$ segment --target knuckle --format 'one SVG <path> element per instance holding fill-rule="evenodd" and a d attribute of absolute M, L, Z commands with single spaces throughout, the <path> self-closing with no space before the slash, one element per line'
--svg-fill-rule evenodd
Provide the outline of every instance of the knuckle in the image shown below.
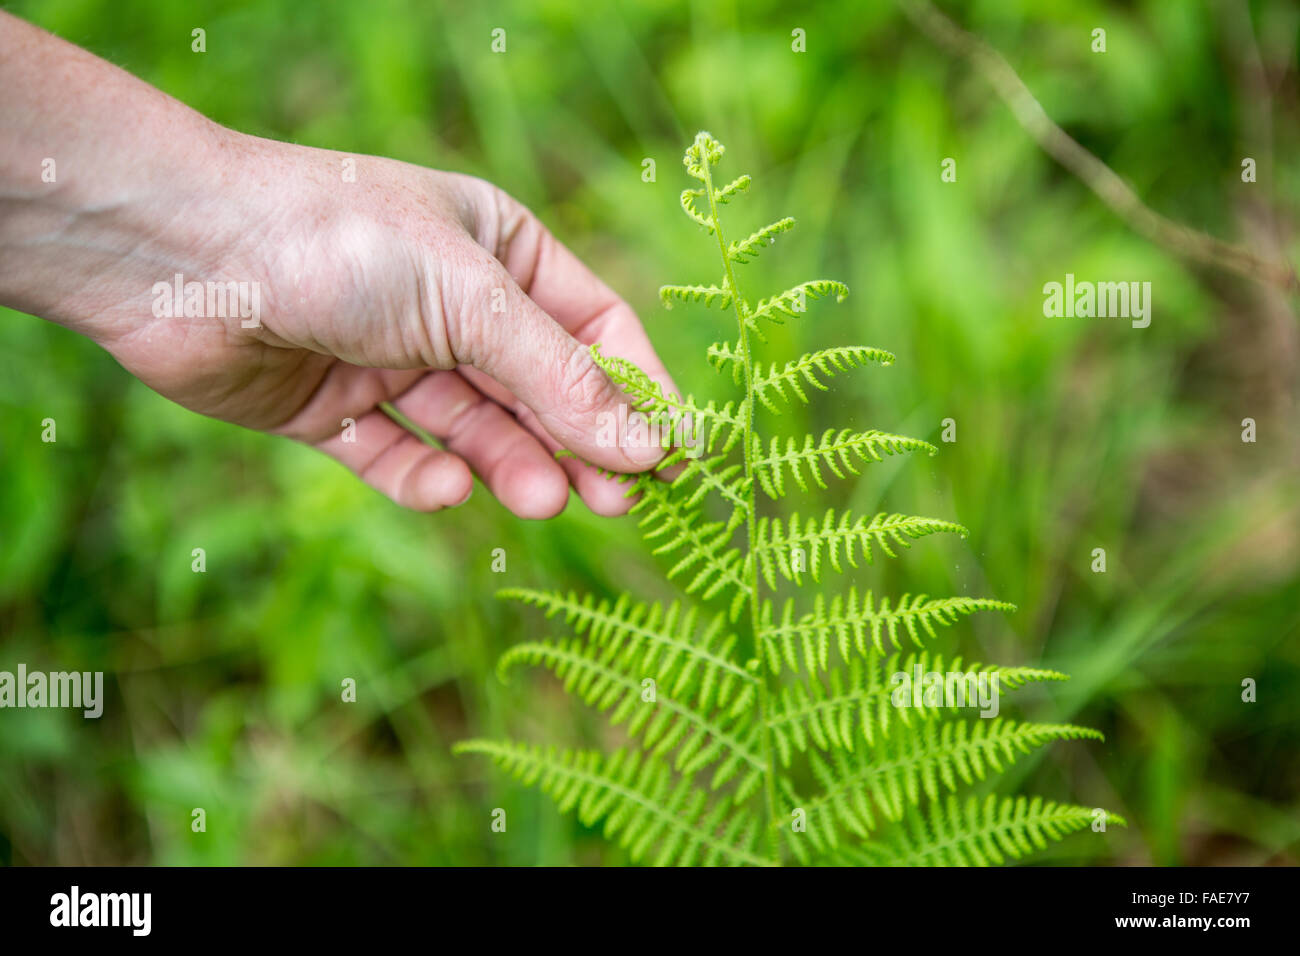
<path fill-rule="evenodd" d="M 562 369 L 560 395 L 568 411 L 579 416 L 593 416 L 604 408 L 610 398 L 610 382 L 602 369 L 596 365 L 585 348 L 579 348 L 574 351 Z"/>
<path fill-rule="evenodd" d="M 488 247 L 494 250 L 494 254 L 504 261 L 509 257 L 511 250 L 520 234 L 535 221 L 530 211 L 523 205 L 503 190 L 497 188 L 494 195 L 495 233 L 492 243 Z"/>
<path fill-rule="evenodd" d="M 479 246 L 495 255 L 500 252 L 514 229 L 522 207 L 502 189 L 487 180 L 464 174 L 448 174 L 448 187 L 444 204 L 453 220 L 457 221 L 466 234 Z"/>
<path fill-rule="evenodd" d="M 455 361 L 472 364 L 488 343 L 484 342 L 495 302 L 505 296 L 504 284 L 496 276 L 496 271 L 490 259 L 472 249 L 453 248 L 446 249 L 439 258 L 440 279 L 438 286 L 443 323 L 446 330 L 448 348 Z"/>
<path fill-rule="evenodd" d="M 457 344 L 464 334 L 462 323 L 457 320 L 456 310 L 448 308 L 443 271 L 440 263 L 433 262 L 420 274 L 418 298 L 420 317 L 419 328 L 423 331 L 422 339 L 417 346 L 424 365 L 435 368 L 453 368 L 457 363 Z"/>

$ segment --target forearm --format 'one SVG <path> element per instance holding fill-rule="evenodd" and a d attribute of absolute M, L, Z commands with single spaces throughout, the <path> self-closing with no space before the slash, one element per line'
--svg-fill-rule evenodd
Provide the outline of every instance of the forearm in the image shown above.
<path fill-rule="evenodd" d="M 60 322 L 105 342 L 130 328 L 137 313 L 148 316 L 149 290 L 153 282 L 170 279 L 174 271 L 199 272 L 224 238 L 209 231 L 229 218 L 204 215 L 214 181 L 230 174 L 229 152 L 237 147 L 233 135 L 184 105 L 116 67 L 21 20 L 0 11 L 0 303 Z"/>

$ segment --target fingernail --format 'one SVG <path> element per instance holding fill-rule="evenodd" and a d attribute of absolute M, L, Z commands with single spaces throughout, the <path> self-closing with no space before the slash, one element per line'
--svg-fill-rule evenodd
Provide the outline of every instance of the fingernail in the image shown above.
<path fill-rule="evenodd" d="M 639 444 L 630 446 L 625 448 L 625 453 L 629 460 L 638 465 L 651 465 L 661 460 L 667 451 L 662 447 L 653 443 L 643 445 Z"/>

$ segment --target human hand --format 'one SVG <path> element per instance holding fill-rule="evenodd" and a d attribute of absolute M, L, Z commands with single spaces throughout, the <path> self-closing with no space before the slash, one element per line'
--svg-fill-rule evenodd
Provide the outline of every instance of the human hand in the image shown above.
<path fill-rule="evenodd" d="M 621 487 L 576 459 L 554 460 L 558 447 L 614 472 L 643 471 L 663 456 L 659 447 L 604 447 L 596 441 L 601 413 L 614 413 L 623 396 L 591 359 L 584 345 L 597 341 L 671 385 L 634 312 L 550 235 L 532 214 L 487 181 L 374 157 L 352 156 L 261 139 L 223 129 L 104 61 L 0 12 L 0 84 L 6 88 L 6 122 L 0 132 L 0 301 L 84 331 L 154 390 L 197 412 L 302 441 L 331 455 L 400 505 L 427 511 L 458 504 L 470 495 L 473 471 L 510 510 L 523 517 L 551 517 L 565 508 L 570 483 L 597 514 L 621 514 L 628 506 Z M 168 293 L 178 275 L 182 289 L 241 288 L 258 314 L 248 322 L 232 302 L 219 311 L 203 295 L 193 313 Z M 444 445 L 434 449 L 393 421 L 380 407 L 388 402 Z M 60 173 L 46 181 L 42 156 L 58 156 Z"/>
<path fill-rule="evenodd" d="M 486 181 L 373 157 L 354 157 L 222 132 L 220 189 L 227 197 L 205 197 L 195 212 L 219 239 L 198 253 L 207 266 L 183 278 L 257 283 L 261 327 L 246 330 L 236 314 L 225 320 L 142 314 L 148 300 L 136 296 L 99 327 L 99 339 L 125 367 L 164 395 L 198 412 L 304 441 L 331 455 L 399 504 L 424 511 L 454 505 L 469 497 L 473 470 L 501 502 L 521 517 L 548 518 L 564 510 L 570 483 L 597 514 L 619 514 L 627 509 L 623 488 L 579 460 L 552 458 L 561 446 L 597 465 L 620 472 L 644 470 L 663 456 L 659 447 L 601 447 L 596 440 L 599 416 L 627 400 L 590 358 L 585 345 L 599 340 L 608 352 L 629 358 L 666 385 L 670 382 L 634 312 L 554 238 L 527 209 Z M 379 406 L 383 401 L 442 442 L 443 450 L 432 448 L 389 418 Z M 355 162 L 356 182 L 341 182 L 344 159 Z"/>

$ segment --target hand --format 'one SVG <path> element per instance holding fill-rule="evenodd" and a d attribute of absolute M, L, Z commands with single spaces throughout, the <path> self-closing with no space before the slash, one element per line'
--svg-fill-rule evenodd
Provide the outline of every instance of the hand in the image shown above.
<path fill-rule="evenodd" d="M 596 441 L 600 414 L 613 414 L 624 397 L 592 361 L 584 345 L 600 341 L 608 353 L 628 358 L 668 385 L 667 376 L 633 311 L 553 237 L 528 210 L 488 182 L 377 158 L 354 157 L 224 133 L 221 188 L 231 199 L 207 197 L 199 207 L 216 235 L 237 237 L 199 254 L 213 267 L 183 274 L 186 280 L 258 283 L 261 328 L 247 329 L 233 309 L 228 319 L 155 318 L 142 295 L 118 310 L 104 344 L 126 368 L 163 394 L 195 411 L 304 441 L 331 455 L 399 504 L 424 511 L 459 504 L 470 495 L 473 470 L 501 502 L 521 517 L 545 518 L 564 510 L 570 482 L 597 514 L 621 514 L 627 507 L 623 488 L 577 460 L 552 458 L 561 446 L 606 469 L 641 471 L 663 457 L 660 448 L 600 447 Z M 433 449 L 397 424 L 378 405 L 390 401 L 403 415 L 441 441 L 445 450 Z M 340 180 L 345 158 L 355 162 L 356 182 Z"/>
<path fill-rule="evenodd" d="M 475 472 L 503 504 L 522 517 L 547 518 L 564 510 L 570 483 L 597 514 L 620 514 L 628 507 L 621 487 L 575 459 L 554 460 L 558 447 L 614 472 L 643 471 L 663 456 L 660 448 L 601 447 L 597 441 L 601 414 L 614 414 L 623 396 L 592 361 L 584 345 L 600 341 L 607 353 L 630 359 L 667 386 L 671 385 L 635 314 L 517 202 L 485 181 L 378 158 L 340 154 L 249 137 L 216 126 L 116 68 L 0 13 L 0 84 L 11 90 L 14 108 L 0 143 L 0 272 L 0 300 L 90 334 L 145 384 L 194 411 L 308 443 L 332 456 L 400 505 L 430 512 L 467 499 Z M 188 316 L 165 292 L 179 274 L 183 283 L 236 283 L 257 307 L 257 322 L 244 321 L 238 310 Z M 394 422 L 379 406 L 385 402 L 441 441 L 434 449 Z M 42 151 L 59 155 L 64 171 L 56 184 L 38 180 Z M 355 163 L 353 181 L 344 181 L 344 160 Z M 58 74 L 66 90 L 44 80 Z"/>

